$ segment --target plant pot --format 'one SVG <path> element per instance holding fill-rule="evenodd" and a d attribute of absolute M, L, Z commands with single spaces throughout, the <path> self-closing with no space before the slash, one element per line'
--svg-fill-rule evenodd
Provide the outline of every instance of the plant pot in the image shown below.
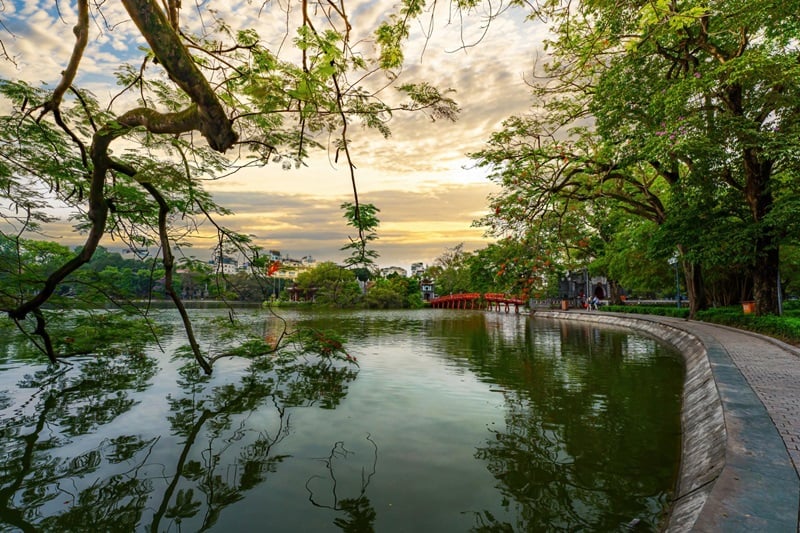
<path fill-rule="evenodd" d="M 742 303 L 743 313 L 746 314 L 751 314 L 755 313 L 755 302 L 753 301 L 743 301 Z"/>

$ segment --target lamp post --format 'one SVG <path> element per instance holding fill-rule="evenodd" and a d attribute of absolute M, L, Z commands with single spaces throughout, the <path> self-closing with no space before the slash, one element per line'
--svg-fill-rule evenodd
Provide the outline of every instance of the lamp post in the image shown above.
<path fill-rule="evenodd" d="M 680 288 L 678 272 L 678 257 L 676 253 L 668 261 L 671 266 L 673 266 L 675 272 L 676 302 L 676 306 L 678 309 L 681 307 L 680 296 Z"/>
<path fill-rule="evenodd" d="M 585 287 L 585 298 L 587 302 L 588 303 L 590 299 L 590 294 L 591 290 L 590 287 L 590 283 L 588 271 L 588 267 L 584 267 Z"/>

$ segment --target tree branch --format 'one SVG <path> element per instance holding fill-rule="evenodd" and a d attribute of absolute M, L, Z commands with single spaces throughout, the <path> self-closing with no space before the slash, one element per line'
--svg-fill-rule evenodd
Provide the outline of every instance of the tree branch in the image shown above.
<path fill-rule="evenodd" d="M 212 367 L 204 357 L 194 334 L 192 324 L 185 307 L 180 297 L 174 289 L 173 281 L 174 259 L 167 231 L 167 216 L 169 212 L 169 207 L 163 196 L 151 183 L 139 181 L 140 185 L 149 192 L 159 205 L 158 226 L 165 272 L 165 290 L 172 300 L 179 312 L 192 350 L 196 360 L 207 375 L 211 375 Z"/>
<path fill-rule="evenodd" d="M 197 67 L 193 59 L 162 11 L 153 0 L 121 0 L 124 6 L 155 54 L 171 78 L 191 99 L 196 104 L 199 117 L 199 129 L 213 150 L 224 152 L 232 146 L 237 139 L 237 135 L 219 100 L 208 82 Z"/>
<path fill-rule="evenodd" d="M 31 312 L 37 311 L 52 295 L 60 283 L 73 272 L 90 261 L 104 233 L 109 208 L 104 196 L 105 188 L 105 177 L 111 165 L 111 161 L 108 155 L 108 149 L 111 142 L 129 130 L 115 125 L 104 127 L 94 135 L 90 154 L 94 167 L 92 172 L 89 196 L 89 207 L 87 215 L 91 223 L 89 234 L 80 252 L 51 274 L 44 283 L 43 287 L 34 297 L 8 312 L 11 319 L 22 320 Z"/>
<path fill-rule="evenodd" d="M 65 93 L 71 86 L 77 74 L 78 68 L 88 41 L 89 13 L 88 0 L 78 0 L 78 21 L 72 32 L 76 35 L 76 41 L 68 64 L 65 70 L 63 71 L 61 80 L 53 92 L 51 98 L 44 103 L 44 109 L 43 114 L 50 111 L 57 111 Z"/>

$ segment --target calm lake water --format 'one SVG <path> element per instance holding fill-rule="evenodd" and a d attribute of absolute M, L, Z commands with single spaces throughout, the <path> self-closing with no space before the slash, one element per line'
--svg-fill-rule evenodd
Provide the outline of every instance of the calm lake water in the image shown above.
<path fill-rule="evenodd" d="M 445 310 L 315 313 L 278 310 L 289 323 L 339 332 L 358 365 L 326 365 L 309 358 L 219 359 L 211 379 L 200 375 L 192 361 L 174 355 L 184 343 L 179 327 L 143 356 L 87 357 L 52 372 L 26 358 L 24 349 L 8 338 L 0 340 L 0 522 L 4 531 L 325 531 L 433 532 L 490 531 L 656 531 L 667 510 L 680 459 L 680 402 L 683 373 L 682 359 L 674 350 L 647 336 L 591 325 L 539 320 L 516 314 Z M 263 311 L 249 310 L 243 317 L 270 337 L 282 323 Z M 224 316 L 225 311 L 192 311 L 198 319 Z M 213 324 L 198 328 L 205 339 L 216 331 Z M 177 325 L 177 315 L 164 311 L 160 319 Z M 226 338 L 214 338 L 208 349 L 224 345 Z"/>

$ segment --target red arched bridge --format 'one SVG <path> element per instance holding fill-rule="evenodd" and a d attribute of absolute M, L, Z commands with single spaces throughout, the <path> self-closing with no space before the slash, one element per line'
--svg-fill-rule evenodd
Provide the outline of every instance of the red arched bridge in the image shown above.
<path fill-rule="evenodd" d="M 506 313 L 510 312 L 510 306 L 513 305 L 516 313 L 519 313 L 520 307 L 527 303 L 524 299 L 499 293 L 485 293 L 482 298 L 481 293 L 463 293 L 437 297 L 429 301 L 433 308 L 464 309 L 480 309 L 484 307 L 489 310 L 495 310 L 500 311 L 504 309 Z"/>

